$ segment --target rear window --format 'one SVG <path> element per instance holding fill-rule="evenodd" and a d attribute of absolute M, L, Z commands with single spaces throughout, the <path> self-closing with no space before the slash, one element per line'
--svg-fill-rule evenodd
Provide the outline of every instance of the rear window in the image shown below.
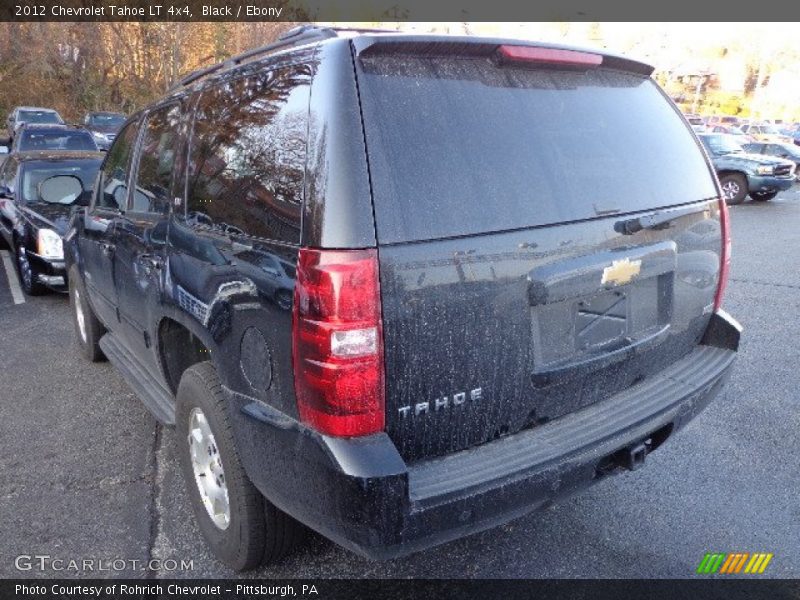
<path fill-rule="evenodd" d="M 97 151 L 98 149 L 91 135 L 84 131 L 69 131 L 61 130 L 47 131 L 27 130 L 22 133 L 19 140 L 18 151 L 55 150 Z"/>
<path fill-rule="evenodd" d="M 52 111 L 30 110 L 20 110 L 18 114 L 17 120 L 21 122 L 43 124 L 56 124 L 63 123 L 57 112 Z"/>
<path fill-rule="evenodd" d="M 378 57 L 361 60 L 360 84 L 379 241 L 385 243 L 424 240 L 550 224 L 643 210 L 715 197 L 714 181 L 692 134 L 649 77 L 598 69 L 581 72 L 499 67 L 489 59 Z"/>

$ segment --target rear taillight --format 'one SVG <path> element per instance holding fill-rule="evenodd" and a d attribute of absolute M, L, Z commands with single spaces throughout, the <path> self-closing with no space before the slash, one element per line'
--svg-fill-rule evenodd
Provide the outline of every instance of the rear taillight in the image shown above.
<path fill-rule="evenodd" d="M 510 45 L 500 45 L 497 52 L 500 58 L 505 61 L 522 62 L 533 62 L 566 66 L 600 66 L 603 61 L 603 55 L 564 49 Z"/>
<path fill-rule="evenodd" d="M 720 270 L 718 286 L 714 301 L 714 311 L 717 311 L 721 306 L 724 293 L 727 286 L 730 268 L 731 250 L 730 219 L 727 204 L 724 199 L 719 199 L 720 215 L 720 224 L 722 243 L 720 259 Z"/>
<path fill-rule="evenodd" d="M 361 436 L 381 431 L 384 427 L 384 395 L 383 350 L 377 250 L 327 250 L 301 249 L 299 253 L 293 310 L 293 356 L 296 399 L 301 420 L 322 433 L 337 436 Z"/>

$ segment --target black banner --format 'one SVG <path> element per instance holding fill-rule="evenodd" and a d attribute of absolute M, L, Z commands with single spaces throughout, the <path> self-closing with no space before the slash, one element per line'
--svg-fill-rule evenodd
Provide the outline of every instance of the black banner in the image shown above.
<path fill-rule="evenodd" d="M 800 598 L 800 580 L 749 580 L 745 579 L 683 580 L 195 580 L 85 580 L 8 580 L 0 582 L 0 599 L 36 599 L 45 598 L 150 600 L 157 598 L 197 598 L 229 600 L 251 598 L 303 598 L 333 600 L 387 599 L 411 599 L 434 598 L 438 600 L 484 598 L 524 600 L 560 598 L 595 600 L 659 599 L 670 600 L 751 600 L 765 598 L 776 600 Z"/>
<path fill-rule="evenodd" d="M 645 2 L 630 0 L 617 0 L 601 2 L 590 0 L 539 0 L 535 2 L 516 0 L 461 0 L 457 2 L 432 2 L 428 0 L 4 0 L 0 8 L 0 21 L 55 21 L 72 22 L 95 21 L 140 21 L 163 22 L 201 21 L 257 22 L 270 21 L 356 21 L 363 22 L 386 21 L 478 22 L 485 21 L 720 21 L 791 21 L 800 19 L 800 4 L 774 0 L 762 0 L 757 3 L 727 3 L 724 10 L 712 3 L 702 3 L 689 6 L 673 2 Z"/>

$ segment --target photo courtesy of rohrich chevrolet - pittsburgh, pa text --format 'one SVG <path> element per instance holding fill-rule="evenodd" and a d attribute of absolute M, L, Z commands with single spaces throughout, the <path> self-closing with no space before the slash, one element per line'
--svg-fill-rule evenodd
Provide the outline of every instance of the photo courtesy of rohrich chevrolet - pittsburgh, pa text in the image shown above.
<path fill-rule="evenodd" d="M 0 9 L 0 597 L 9 599 L 304 598 L 320 600 L 550 598 L 782 600 L 800 598 L 800 271 L 800 69 L 799 10 L 774 1 L 725 8 L 575 0 L 562 2 L 363 0 L 7 0 Z"/>

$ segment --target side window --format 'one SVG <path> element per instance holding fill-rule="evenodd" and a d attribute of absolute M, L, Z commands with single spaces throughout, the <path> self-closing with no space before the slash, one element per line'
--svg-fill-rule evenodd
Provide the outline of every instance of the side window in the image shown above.
<path fill-rule="evenodd" d="M 179 131 L 181 116 L 180 105 L 174 104 L 156 110 L 149 114 L 145 123 L 131 210 L 135 212 L 168 213 L 172 194 L 172 186 L 174 167 L 179 144 Z"/>
<path fill-rule="evenodd" d="M 196 225 L 218 230 L 234 235 L 244 235 L 293 244 L 300 243 L 300 222 L 306 154 L 307 126 L 311 70 L 308 66 L 296 65 L 221 83 L 202 92 L 196 109 L 187 194 L 187 218 Z"/>
<path fill-rule="evenodd" d="M 127 184 L 129 177 L 131 158 L 138 131 L 138 122 L 132 122 L 122 129 L 109 150 L 99 175 L 96 190 L 95 207 L 117 210 L 122 210 L 126 207 L 127 195 Z"/>

